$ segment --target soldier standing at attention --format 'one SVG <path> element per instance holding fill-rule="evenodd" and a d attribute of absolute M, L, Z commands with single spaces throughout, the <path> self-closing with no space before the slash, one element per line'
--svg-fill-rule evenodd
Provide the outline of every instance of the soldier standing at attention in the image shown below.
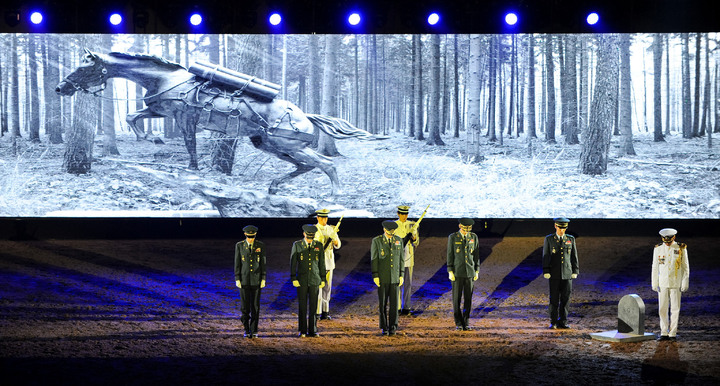
<path fill-rule="evenodd" d="M 565 234 L 570 220 L 564 217 L 554 218 L 554 225 L 556 232 L 545 237 L 543 248 L 543 268 L 544 278 L 549 279 L 549 312 L 551 321 L 550 329 L 570 329 L 567 320 L 570 296 L 572 292 L 572 279 L 577 278 L 579 272 L 578 257 L 574 236 Z"/>
<path fill-rule="evenodd" d="M 400 300 L 398 306 L 401 310 L 400 315 L 410 315 L 412 285 L 414 261 L 414 251 L 419 243 L 419 237 L 417 229 L 411 231 L 415 222 L 411 221 L 407 221 L 410 206 L 398 206 L 397 209 L 398 220 L 395 221 L 398 227 L 394 234 L 401 238 L 405 241 L 405 237 L 410 234 L 409 239 L 405 245 L 404 252 L 404 283 L 399 289 L 401 292 Z"/>
<path fill-rule="evenodd" d="M 329 312 L 329 304 L 331 297 L 333 272 L 335 267 L 334 249 L 339 249 L 341 246 L 341 242 L 335 230 L 335 227 L 327 224 L 328 222 L 329 209 L 321 209 L 316 211 L 316 215 L 318 223 L 315 225 L 317 229 L 314 239 L 324 245 L 325 267 L 327 271 L 326 278 L 326 285 L 319 291 L 319 295 L 317 313 L 322 320 L 331 319 Z"/>
<path fill-rule="evenodd" d="M 652 273 L 651 279 L 652 289 L 658 293 L 658 301 L 660 324 L 661 330 L 659 340 L 676 340 L 681 300 L 681 293 L 687 291 L 689 284 L 689 266 L 687 244 L 675 242 L 676 229 L 666 228 L 659 231 L 663 242 L 655 246 L 653 254 Z M 670 311 L 670 319 L 668 324 L 668 311 Z"/>
<path fill-rule="evenodd" d="M 299 305 L 298 322 L 299 337 L 318 337 L 316 321 L 316 313 L 319 289 L 324 287 L 326 274 L 323 244 L 313 239 L 318 229 L 313 225 L 307 224 L 302 226 L 304 238 L 294 242 L 291 252 L 291 278 L 293 286 L 297 288 L 298 301 Z"/>
<path fill-rule="evenodd" d="M 403 245 L 402 239 L 394 234 L 398 224 L 393 221 L 387 220 L 382 222 L 384 234 L 373 238 L 371 244 L 371 267 L 374 284 L 378 287 L 379 311 L 379 325 L 381 329 L 382 335 L 395 335 L 398 327 L 398 287 L 403 285 L 404 266 Z"/>
<path fill-rule="evenodd" d="M 255 240 L 258 228 L 252 225 L 249 225 L 243 228 L 246 239 L 235 244 L 234 269 L 235 283 L 239 289 L 241 297 L 241 309 L 242 315 L 241 319 L 244 327 L 244 336 L 248 338 L 258 338 L 258 330 L 260 299 L 261 289 L 265 287 L 266 281 L 266 257 L 265 246 L 263 242 Z"/>
<path fill-rule="evenodd" d="M 462 217 L 459 221 L 459 231 L 449 235 L 447 243 L 447 264 L 448 276 L 452 283 L 453 312 L 456 330 L 470 331 L 469 320 L 472 304 L 473 286 L 479 275 L 479 259 L 478 236 L 471 231 L 474 220 Z M 465 299 L 462 306 L 461 299 Z"/>

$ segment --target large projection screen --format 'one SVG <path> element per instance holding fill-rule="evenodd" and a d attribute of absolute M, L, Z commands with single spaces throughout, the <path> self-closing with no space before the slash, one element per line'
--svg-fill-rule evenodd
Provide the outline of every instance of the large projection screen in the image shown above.
<path fill-rule="evenodd" d="M 410 205 L 413 218 L 429 206 L 427 217 L 546 218 L 560 215 L 578 218 L 635 218 L 710 219 L 720 217 L 720 159 L 714 137 L 719 132 L 720 56 L 717 33 L 681 34 L 316 35 L 0 34 L 1 99 L 0 176 L 0 217 L 305 217 L 318 208 L 330 208 L 334 216 L 385 217 L 394 215 L 398 205 Z"/>

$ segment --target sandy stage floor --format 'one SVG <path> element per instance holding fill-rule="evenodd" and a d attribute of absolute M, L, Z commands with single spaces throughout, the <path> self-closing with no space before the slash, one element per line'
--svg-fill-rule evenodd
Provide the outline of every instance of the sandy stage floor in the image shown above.
<path fill-rule="evenodd" d="M 450 287 L 444 264 L 445 237 L 423 239 L 417 253 L 413 299 L 413 315 L 400 318 L 400 333 L 394 337 L 380 337 L 377 316 L 377 294 L 370 275 L 369 238 L 345 238 L 338 254 L 331 308 L 332 320 L 319 322 L 320 338 L 296 339 L 297 305 L 295 292 L 289 281 L 289 253 L 292 239 L 261 239 L 268 245 L 268 286 L 262 292 L 260 339 L 245 339 L 239 316 L 239 296 L 233 282 L 233 240 L 80 240 L 0 241 L 0 373 L 5 385 L 42 384 L 324 384 L 585 384 L 720 384 L 720 268 L 715 240 L 708 238 L 678 240 L 689 243 L 691 286 L 684 295 L 678 342 L 609 343 L 590 339 L 590 333 L 616 329 L 617 303 L 625 294 L 636 293 L 645 300 L 647 332 L 658 331 L 657 300 L 650 288 L 651 251 L 657 238 L 578 238 L 581 274 L 574 284 L 569 330 L 547 330 L 547 283 L 541 274 L 541 237 L 481 238 L 481 276 L 476 283 L 470 333 L 454 331 Z"/>

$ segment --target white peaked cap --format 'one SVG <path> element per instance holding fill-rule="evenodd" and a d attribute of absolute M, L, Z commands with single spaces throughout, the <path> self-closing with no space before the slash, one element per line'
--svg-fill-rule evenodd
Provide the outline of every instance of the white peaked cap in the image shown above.
<path fill-rule="evenodd" d="M 673 236 L 677 234 L 677 230 L 676 230 L 672 228 L 664 228 L 659 231 L 659 233 L 662 237 L 666 237 Z"/>

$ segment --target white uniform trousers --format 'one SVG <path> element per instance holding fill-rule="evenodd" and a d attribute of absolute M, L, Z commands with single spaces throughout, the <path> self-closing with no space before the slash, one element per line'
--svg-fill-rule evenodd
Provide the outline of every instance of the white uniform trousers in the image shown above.
<path fill-rule="evenodd" d="M 333 273 L 334 270 L 328 270 L 326 286 L 319 290 L 318 297 L 318 301 L 317 314 L 321 314 L 323 312 L 329 312 L 329 304 L 331 296 Z"/>
<path fill-rule="evenodd" d="M 671 337 L 675 337 L 677 333 L 681 299 L 681 292 L 679 288 L 665 288 L 661 287 L 658 296 L 658 301 L 661 335 Z M 670 311 L 670 316 L 668 319 L 668 311 Z"/>

